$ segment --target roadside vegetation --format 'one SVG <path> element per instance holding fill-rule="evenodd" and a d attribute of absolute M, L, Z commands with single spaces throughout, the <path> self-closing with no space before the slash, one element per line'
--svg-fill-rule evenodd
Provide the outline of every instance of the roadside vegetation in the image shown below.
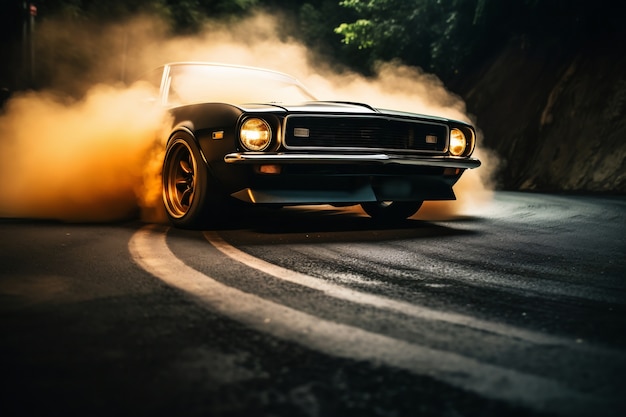
<path fill-rule="evenodd" d="M 78 23 L 122 20 L 134 15 L 147 14 L 157 15 L 169 23 L 171 31 L 178 34 L 187 34 L 201 30 L 207 21 L 233 21 L 244 18 L 259 10 L 282 14 L 285 18 L 284 35 L 297 38 L 334 61 L 366 74 L 380 61 L 397 60 L 408 65 L 421 67 L 446 81 L 460 77 L 501 49 L 510 39 L 523 39 L 526 43 L 558 44 L 560 48 L 576 48 L 579 44 L 621 29 L 621 18 L 602 1 L 574 0 L 554 0 L 550 1 L 526 0 L 313 0 L 302 2 L 283 0 L 110 0 L 105 2 L 92 0 L 42 0 L 30 2 L 37 8 L 37 21 L 60 17 Z M 27 2 L 20 0 L 3 0 L 2 13 L 6 20 L 4 38 L 16 40 L 24 35 L 22 20 L 28 19 L 28 11 L 21 10 Z"/>

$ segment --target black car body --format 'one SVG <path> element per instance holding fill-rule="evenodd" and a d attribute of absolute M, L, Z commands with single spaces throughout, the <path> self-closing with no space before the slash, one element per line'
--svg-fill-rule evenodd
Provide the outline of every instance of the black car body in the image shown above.
<path fill-rule="evenodd" d="M 387 221 L 407 218 L 414 214 L 425 200 L 452 200 L 456 198 L 452 188 L 465 170 L 478 167 L 481 162 L 471 157 L 476 139 L 474 128 L 466 123 L 443 118 L 375 108 L 362 103 L 318 101 L 295 79 L 285 74 L 256 68 L 206 63 L 172 63 L 157 69 L 150 77 L 159 88 L 159 103 L 167 107 L 173 121 L 167 141 L 162 173 L 164 204 L 170 221 L 178 227 L 193 228 L 212 220 L 218 211 L 233 201 L 274 206 L 324 204 L 342 206 L 359 204 L 374 218 Z"/>

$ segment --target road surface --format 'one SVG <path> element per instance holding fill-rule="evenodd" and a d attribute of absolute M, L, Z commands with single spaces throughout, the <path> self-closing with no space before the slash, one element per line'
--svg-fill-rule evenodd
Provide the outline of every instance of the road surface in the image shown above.
<path fill-rule="evenodd" d="M 413 219 L 392 227 L 378 226 L 356 209 L 302 208 L 247 211 L 237 224 L 210 231 L 187 231 L 133 221 L 115 224 L 73 224 L 19 219 L 0 219 L 0 349 L 1 415 L 6 416 L 67 415 L 296 416 L 622 416 L 626 408 L 624 378 L 626 367 L 626 199 L 622 197 L 563 196 L 499 192 L 481 214 L 439 221 Z"/>

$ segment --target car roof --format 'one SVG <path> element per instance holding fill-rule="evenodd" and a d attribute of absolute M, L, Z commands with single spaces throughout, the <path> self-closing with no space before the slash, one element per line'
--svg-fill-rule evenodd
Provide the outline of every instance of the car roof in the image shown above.
<path fill-rule="evenodd" d="M 180 66 L 200 66 L 220 68 L 229 69 L 235 69 L 255 71 L 263 72 L 295 80 L 295 77 L 283 72 L 278 71 L 260 67 L 240 65 L 236 64 L 231 64 L 215 62 L 191 61 L 179 61 L 175 62 L 168 63 L 162 66 L 163 67 L 167 66 L 171 67 Z"/>

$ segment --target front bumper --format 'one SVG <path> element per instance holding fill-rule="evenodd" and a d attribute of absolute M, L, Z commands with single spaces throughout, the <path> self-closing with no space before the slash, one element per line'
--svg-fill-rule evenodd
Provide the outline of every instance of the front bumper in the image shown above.
<path fill-rule="evenodd" d="M 446 156 L 421 156 L 379 153 L 349 154 L 326 154 L 320 153 L 312 154 L 304 153 L 300 154 L 292 153 L 255 153 L 247 152 L 245 153 L 233 153 L 227 154 L 224 158 L 225 163 L 242 164 L 356 164 L 393 164 L 432 167 L 450 168 L 471 169 L 479 167 L 481 163 L 478 159 Z"/>
<path fill-rule="evenodd" d="M 253 175 L 248 183 L 242 187 L 236 187 L 231 196 L 247 203 L 291 205 L 296 204 L 356 204 L 364 202 L 391 201 L 455 200 L 455 196 L 452 187 L 465 169 L 471 169 L 480 166 L 480 161 L 472 158 L 460 158 L 445 156 L 415 156 L 379 153 L 341 154 L 307 153 L 228 153 L 224 158 L 225 163 L 240 166 L 278 165 L 284 168 L 278 175 Z M 447 170 L 452 173 L 444 175 Z"/>

